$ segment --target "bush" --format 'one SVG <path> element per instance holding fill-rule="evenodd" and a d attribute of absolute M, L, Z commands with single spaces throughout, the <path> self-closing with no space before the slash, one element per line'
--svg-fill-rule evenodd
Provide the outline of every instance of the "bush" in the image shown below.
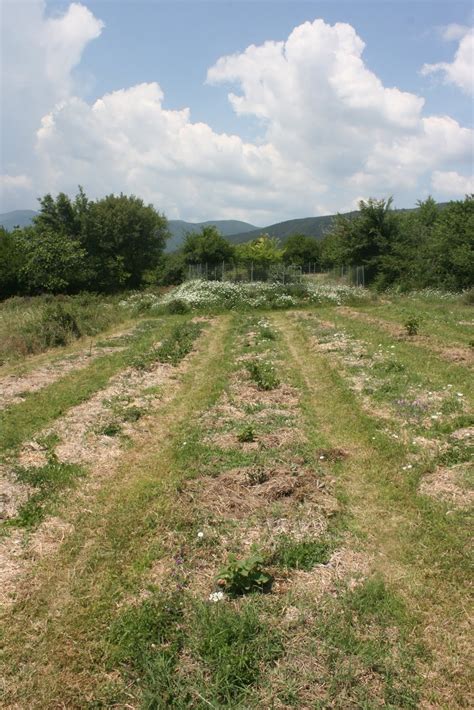
<path fill-rule="evenodd" d="M 176 314 L 184 314 L 190 312 L 190 306 L 184 300 L 180 299 L 173 299 L 167 303 L 166 308 L 166 312 L 171 315 Z"/>

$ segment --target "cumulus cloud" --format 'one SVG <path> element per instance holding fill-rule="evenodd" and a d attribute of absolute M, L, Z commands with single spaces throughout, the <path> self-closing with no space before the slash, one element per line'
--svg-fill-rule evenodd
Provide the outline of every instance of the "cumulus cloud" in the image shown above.
<path fill-rule="evenodd" d="M 22 172 L 26 163 L 31 170 L 36 133 L 42 117 L 53 108 L 56 103 L 73 95 L 75 89 L 73 71 L 80 61 L 84 49 L 89 42 L 100 35 L 103 25 L 83 4 L 72 3 L 63 14 L 52 17 L 46 16 L 46 6 L 44 0 L 5 0 L 2 4 L 2 130 L 1 134 L 3 167 L 10 173 Z"/>
<path fill-rule="evenodd" d="M 460 40 L 452 63 L 442 62 L 431 64 L 425 63 L 421 69 L 421 75 L 437 74 L 441 74 L 442 78 L 445 83 L 452 84 L 459 88 L 465 93 L 470 95 L 474 94 L 474 29 L 460 25 L 452 24 L 446 27 L 443 33 L 443 38 L 448 41 L 451 40 Z"/>
<path fill-rule="evenodd" d="M 467 176 L 461 175 L 455 171 L 444 172 L 440 171 L 434 171 L 432 178 L 432 186 L 435 191 L 448 196 L 458 197 L 463 195 L 474 194 L 474 178 L 471 176 Z"/>
<path fill-rule="evenodd" d="M 320 19 L 297 26 L 285 41 L 268 41 L 237 54 L 220 58 L 208 72 L 208 83 L 232 85 L 228 98 L 237 114 L 255 116 L 261 124 L 260 138 L 253 143 L 234 135 L 216 132 L 207 123 L 193 122 L 190 108 L 172 110 L 163 108 L 163 92 L 157 82 L 141 84 L 107 94 L 91 104 L 74 94 L 72 72 L 86 43 L 100 34 L 103 25 L 82 6 L 75 4 L 60 18 L 40 21 L 49 23 L 44 41 L 50 49 L 42 55 L 43 83 L 55 87 L 54 97 L 35 125 L 37 171 L 35 179 L 38 192 L 65 190 L 72 193 L 80 183 L 92 197 L 120 191 L 137 193 L 171 217 L 195 220 L 214 218 L 241 218 L 261 225 L 298 216 L 326 213 L 352 206 L 360 196 L 396 194 L 401 204 L 412 204 L 432 183 L 432 175 L 459 171 L 468 160 L 473 133 L 448 116 L 423 116 L 424 98 L 395 87 L 386 87 L 363 61 L 364 43 L 352 26 L 340 22 L 332 26 Z M 60 70 L 51 56 L 61 57 L 69 46 L 68 63 Z M 8 169 L 9 174 L 26 174 L 26 170 Z M 64 39 L 72 33 L 74 41 Z"/>

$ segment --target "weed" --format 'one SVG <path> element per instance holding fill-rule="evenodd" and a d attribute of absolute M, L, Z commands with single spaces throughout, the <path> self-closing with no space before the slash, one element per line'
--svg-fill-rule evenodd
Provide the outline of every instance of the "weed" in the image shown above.
<path fill-rule="evenodd" d="M 233 554 L 229 555 L 227 563 L 219 572 L 217 582 L 218 586 L 224 589 L 230 596 L 237 596 L 249 593 L 255 591 L 267 591 L 271 586 L 273 579 L 271 575 L 265 572 L 262 568 L 264 561 L 262 554 L 254 547 L 252 553 L 249 557 L 240 560 Z"/>
<path fill-rule="evenodd" d="M 251 486 L 260 485 L 268 480 L 269 476 L 266 470 L 262 466 L 250 467 L 246 473 L 247 484 Z"/>
<path fill-rule="evenodd" d="M 126 408 L 121 412 L 121 417 L 122 421 L 127 422 L 135 422 L 139 420 L 143 415 L 144 411 L 139 407 L 133 405 Z"/>
<path fill-rule="evenodd" d="M 184 314 L 190 312 L 190 307 L 188 303 L 181 299 L 173 299 L 166 304 L 165 311 L 169 314 L 173 315 L 174 314 Z"/>
<path fill-rule="evenodd" d="M 99 428 L 98 433 L 105 436 L 112 437 L 117 436 L 121 431 L 121 427 L 119 423 L 115 421 L 110 421 L 105 424 Z"/>
<path fill-rule="evenodd" d="M 255 359 L 246 362 L 246 366 L 251 378 L 257 385 L 259 389 L 266 390 L 276 389 L 280 384 L 280 380 L 277 375 L 274 365 L 271 362 Z"/>
<path fill-rule="evenodd" d="M 241 429 L 237 435 L 238 442 L 244 443 L 255 442 L 255 433 L 253 425 L 246 425 Z"/>
<path fill-rule="evenodd" d="M 405 322 L 404 325 L 407 335 L 412 336 L 417 335 L 419 331 L 420 323 L 418 318 L 414 316 L 410 316 Z"/>

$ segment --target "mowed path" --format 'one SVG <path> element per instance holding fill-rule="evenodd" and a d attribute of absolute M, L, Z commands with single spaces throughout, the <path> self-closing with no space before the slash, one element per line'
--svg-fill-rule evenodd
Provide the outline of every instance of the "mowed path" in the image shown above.
<path fill-rule="evenodd" d="M 255 324 L 239 316 L 220 316 L 207 328 L 163 397 L 130 444 L 111 464 L 109 473 L 63 501 L 58 514 L 68 524 L 61 545 L 35 563 L 18 581 L 15 604 L 5 611 L 3 647 L 5 708 L 154 707 L 319 708 L 470 708 L 469 667 L 470 650 L 466 561 L 469 536 L 468 511 L 419 494 L 418 481 L 437 467 L 437 458 L 408 444 L 426 423 L 406 423 L 387 403 L 387 419 L 378 418 L 381 403 L 365 399 L 355 390 L 341 351 L 323 348 L 318 314 L 290 313 L 266 314 L 277 341 L 271 353 L 284 383 L 263 398 L 249 388 L 241 366 L 253 344 Z M 165 591 L 177 584 L 167 567 L 187 556 L 190 560 L 186 583 L 192 595 L 206 599 L 220 545 L 227 550 L 230 536 L 238 534 L 229 522 L 224 490 L 248 492 L 241 482 L 246 467 L 261 474 L 252 457 L 260 444 L 243 444 L 233 453 L 235 434 L 250 415 L 257 419 L 270 402 L 276 429 L 268 425 L 261 437 L 262 466 L 271 476 L 260 485 L 268 487 L 285 466 L 316 470 L 318 516 L 334 514 L 321 492 L 337 495 L 344 520 L 344 532 L 334 536 L 335 551 L 330 560 L 308 572 L 280 570 L 274 556 L 272 571 L 277 581 L 273 593 L 228 603 L 239 617 L 256 610 L 280 635 L 279 651 L 267 657 L 262 645 L 259 676 L 246 673 L 235 681 L 238 692 L 206 697 L 205 689 L 228 679 L 229 655 L 196 649 L 197 641 L 178 651 L 187 691 L 146 692 L 151 679 L 137 670 L 121 685 L 126 663 L 111 662 L 104 639 L 118 612 L 148 604 L 143 579 Z M 232 513 L 243 536 L 240 552 L 265 528 L 267 543 L 272 551 L 281 539 L 271 527 L 285 525 L 286 540 L 292 514 L 303 529 L 311 531 L 311 509 L 288 490 L 258 509 L 256 519 L 237 510 Z M 380 674 L 371 644 L 380 643 L 379 636 L 393 641 L 393 669 Z M 346 614 L 355 630 L 366 612 L 368 621 L 355 639 L 344 628 L 338 638 L 332 630 Z M 196 547 L 196 516 L 200 530 L 213 530 L 213 541 L 207 554 Z M 250 653 L 248 642 L 235 631 L 228 642 L 236 648 L 236 659 Z M 343 559 L 362 560 L 359 578 L 343 563 L 336 580 L 329 577 Z M 413 668 L 406 670 L 398 648 L 415 648 L 418 639 L 424 652 L 413 651 Z M 441 361 L 434 375 L 441 382 L 445 366 L 468 383 L 467 371 Z M 420 348 L 404 343 L 403 358 L 416 366 Z M 372 599 L 369 611 L 360 607 L 373 588 L 392 591 Z M 184 497 L 189 466 L 196 468 L 194 485 Z M 176 625 L 185 627 L 194 612 L 194 600 Z M 448 433 L 440 432 L 437 452 L 448 445 Z M 291 427 L 297 427 L 306 443 L 291 439 Z M 467 409 L 457 412 L 459 428 L 467 416 Z M 227 398 L 210 420 L 213 408 L 225 394 Z M 195 445 L 195 459 L 181 453 Z M 178 530 L 190 542 L 174 542 Z M 204 663 L 204 683 L 195 660 Z M 170 686 L 177 670 L 167 670 Z M 256 357 L 266 357 L 265 350 L 256 348 Z M 236 375 L 245 379 L 235 390 Z M 343 670 L 345 661 L 358 671 Z M 381 586 L 363 586 L 375 579 Z M 164 640 L 164 649 L 176 643 Z M 220 625 L 217 634 L 229 633 Z"/>
<path fill-rule="evenodd" d="M 347 497 L 350 514 L 373 560 L 373 569 L 392 583 L 405 599 L 409 607 L 420 615 L 420 631 L 432 655 L 427 673 L 426 702 L 429 707 L 431 695 L 435 707 L 466 707 L 470 706 L 469 669 L 472 659 L 472 622 L 466 602 L 469 597 L 469 527 L 464 518 L 450 522 L 445 509 L 431 508 L 424 497 L 418 496 L 409 477 L 404 473 L 403 466 L 407 452 L 405 446 L 380 436 L 379 421 L 362 410 L 344 375 L 337 359 L 316 351 L 312 343 L 295 324 L 295 319 L 286 315 L 273 318 L 283 333 L 288 350 L 306 390 L 307 405 L 313 413 L 316 428 L 324 431 L 333 447 L 346 447 L 351 453 L 349 465 L 345 467 L 341 483 Z"/>

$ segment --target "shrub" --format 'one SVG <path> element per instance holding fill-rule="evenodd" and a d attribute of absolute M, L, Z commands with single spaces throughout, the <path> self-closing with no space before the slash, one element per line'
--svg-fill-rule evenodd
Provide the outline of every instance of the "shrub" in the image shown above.
<path fill-rule="evenodd" d="M 167 303 L 166 308 L 166 312 L 171 315 L 176 314 L 184 314 L 190 312 L 190 306 L 184 300 L 180 299 L 173 299 Z"/>

